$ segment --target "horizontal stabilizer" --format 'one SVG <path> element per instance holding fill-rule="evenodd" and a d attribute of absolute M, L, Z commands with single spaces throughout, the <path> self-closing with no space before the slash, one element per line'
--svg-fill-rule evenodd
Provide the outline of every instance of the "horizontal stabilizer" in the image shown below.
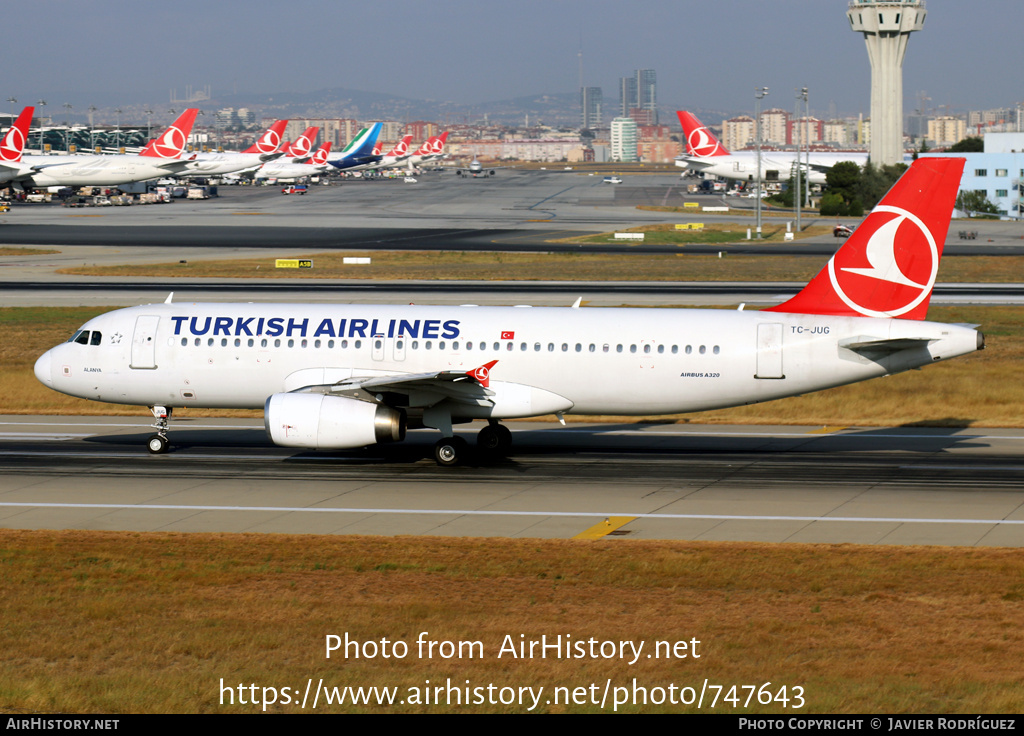
<path fill-rule="evenodd" d="M 839 340 L 839 346 L 855 351 L 893 353 L 909 349 L 926 346 L 934 340 L 930 338 L 876 338 L 868 336 L 858 336 Z"/>

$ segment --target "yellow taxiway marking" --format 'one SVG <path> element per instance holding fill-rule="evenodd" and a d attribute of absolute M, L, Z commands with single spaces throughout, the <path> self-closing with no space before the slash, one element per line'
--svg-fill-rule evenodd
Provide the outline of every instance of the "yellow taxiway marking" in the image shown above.
<path fill-rule="evenodd" d="M 808 434 L 826 434 L 838 432 L 848 428 L 844 426 L 839 426 L 831 427 L 825 426 L 818 429 L 808 431 Z"/>
<path fill-rule="evenodd" d="M 572 538 L 577 539 L 599 539 L 616 530 L 624 526 L 637 518 L 633 516 L 611 516 Z"/>

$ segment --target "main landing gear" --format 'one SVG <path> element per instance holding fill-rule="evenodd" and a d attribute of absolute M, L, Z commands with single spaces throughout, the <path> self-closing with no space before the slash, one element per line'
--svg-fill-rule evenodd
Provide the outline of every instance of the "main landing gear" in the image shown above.
<path fill-rule="evenodd" d="M 161 406 L 152 406 L 150 409 L 157 421 L 151 426 L 157 430 L 157 433 L 149 437 L 147 441 L 147 445 L 148 449 L 151 454 L 161 454 L 167 452 L 170 444 L 167 435 L 169 427 L 169 420 L 172 414 L 173 409 Z"/>
<path fill-rule="evenodd" d="M 477 434 L 476 448 L 480 456 L 487 461 L 503 457 L 509 453 L 512 440 L 510 430 L 496 421 L 492 421 Z M 450 467 L 461 464 L 468 458 L 470 450 L 469 444 L 461 437 L 454 436 L 443 438 L 436 443 L 434 449 L 435 462 L 444 467 Z"/>

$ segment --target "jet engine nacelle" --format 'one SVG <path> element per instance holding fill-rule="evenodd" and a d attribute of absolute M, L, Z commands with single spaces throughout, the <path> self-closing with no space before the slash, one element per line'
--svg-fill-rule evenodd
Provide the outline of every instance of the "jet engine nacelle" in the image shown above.
<path fill-rule="evenodd" d="M 390 407 L 348 398 L 312 393 L 278 393 L 269 397 L 265 404 L 265 428 L 270 439 L 278 446 L 320 449 L 345 449 L 362 447 L 378 443 L 404 440 L 406 430 L 406 419 L 403 413 Z"/>

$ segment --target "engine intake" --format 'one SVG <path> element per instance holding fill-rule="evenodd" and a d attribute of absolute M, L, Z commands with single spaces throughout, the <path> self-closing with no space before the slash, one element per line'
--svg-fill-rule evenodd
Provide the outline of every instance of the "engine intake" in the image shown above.
<path fill-rule="evenodd" d="M 280 446 L 319 449 L 349 449 L 380 443 L 404 440 L 406 430 L 406 418 L 403 412 L 394 408 L 349 398 L 309 393 L 278 393 L 269 397 L 265 404 L 265 429 L 271 441 Z"/>

